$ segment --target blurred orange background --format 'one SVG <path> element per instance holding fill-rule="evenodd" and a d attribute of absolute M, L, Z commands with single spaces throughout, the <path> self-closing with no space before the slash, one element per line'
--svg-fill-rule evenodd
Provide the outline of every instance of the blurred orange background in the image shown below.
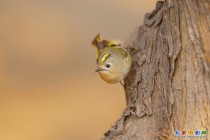
<path fill-rule="evenodd" d="M 0 39 L 0 74 L 1 78 L 0 83 L 1 92 L 0 103 L 0 140 L 98 140 L 120 116 L 125 106 L 125 97 L 123 89 L 120 84 L 110 85 L 101 80 L 98 74 L 93 72 L 96 68 L 95 59 L 96 50 L 91 45 L 92 40 L 99 31 L 104 38 L 119 40 L 123 42 L 135 28 L 143 22 L 144 14 L 154 9 L 156 0 L 151 0 L 147 1 L 143 0 L 106 0 L 102 1 L 94 0 L 89 0 L 85 1 L 81 0 L 1 0 L 0 3 L 1 34 Z"/>

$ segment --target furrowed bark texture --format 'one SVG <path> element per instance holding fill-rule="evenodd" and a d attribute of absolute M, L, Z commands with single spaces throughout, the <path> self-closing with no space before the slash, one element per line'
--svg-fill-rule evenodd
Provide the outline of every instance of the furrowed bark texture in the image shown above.
<path fill-rule="evenodd" d="M 145 15 L 144 24 L 136 29 L 130 36 L 125 44 L 125 46 L 132 55 L 133 61 L 131 70 L 125 80 L 125 89 L 127 100 L 127 106 L 123 112 L 121 117 L 110 130 L 105 133 L 103 139 L 106 140 L 161 140 L 174 139 L 174 130 L 207 130 L 209 133 L 210 121 L 210 55 L 210 0 L 166 0 L 157 2 L 155 10 Z M 210 133 L 208 136 L 200 139 L 210 139 Z"/>

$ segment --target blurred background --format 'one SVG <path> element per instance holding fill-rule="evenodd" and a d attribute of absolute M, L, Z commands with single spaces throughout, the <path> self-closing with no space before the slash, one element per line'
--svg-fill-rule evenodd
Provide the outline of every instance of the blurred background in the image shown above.
<path fill-rule="evenodd" d="M 125 98 L 123 89 L 120 84 L 110 85 L 101 80 L 98 74 L 93 72 L 96 68 L 95 57 L 96 50 L 91 45 L 92 40 L 99 31 L 104 38 L 118 40 L 123 42 L 136 27 L 142 24 L 143 20 L 144 14 L 154 9 L 156 0 L 114 0 L 106 0 L 102 1 L 96 0 L 89 0 L 85 1 L 81 0 L 0 0 L 0 28 L 1 32 L 0 37 L 0 112 L 0 140 L 99 140 L 102 136 L 119 117 L 125 106 Z"/>

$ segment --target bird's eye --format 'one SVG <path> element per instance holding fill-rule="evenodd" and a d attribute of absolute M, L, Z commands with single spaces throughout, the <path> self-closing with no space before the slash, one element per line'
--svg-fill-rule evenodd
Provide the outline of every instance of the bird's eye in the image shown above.
<path fill-rule="evenodd" d="M 108 68 L 110 68 L 110 64 L 108 64 L 104 65 Z"/>

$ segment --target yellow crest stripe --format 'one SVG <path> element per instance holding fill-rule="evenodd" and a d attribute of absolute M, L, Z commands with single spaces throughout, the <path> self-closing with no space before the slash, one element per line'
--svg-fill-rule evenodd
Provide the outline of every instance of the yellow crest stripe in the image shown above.
<path fill-rule="evenodd" d="M 110 53 L 105 53 L 100 60 L 102 63 L 109 57 Z"/>

